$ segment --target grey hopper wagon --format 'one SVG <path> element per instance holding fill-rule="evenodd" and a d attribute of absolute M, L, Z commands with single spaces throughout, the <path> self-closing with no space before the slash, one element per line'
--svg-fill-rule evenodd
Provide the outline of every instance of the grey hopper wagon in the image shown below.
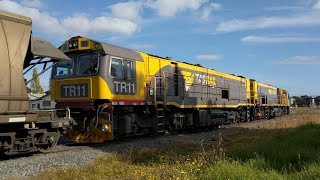
<path fill-rule="evenodd" d="M 3 11 L 0 11 L 0 99 L 0 152 L 7 154 L 17 154 L 36 151 L 40 150 L 46 152 L 52 149 L 63 132 L 70 127 L 73 121 L 69 118 L 58 119 L 53 117 L 44 119 L 39 119 L 37 113 L 29 111 L 29 101 L 23 71 L 38 64 L 42 63 L 46 64 L 50 62 L 54 62 L 60 60 L 71 60 L 51 44 L 43 39 L 32 37 L 32 20 L 27 17 Z"/>

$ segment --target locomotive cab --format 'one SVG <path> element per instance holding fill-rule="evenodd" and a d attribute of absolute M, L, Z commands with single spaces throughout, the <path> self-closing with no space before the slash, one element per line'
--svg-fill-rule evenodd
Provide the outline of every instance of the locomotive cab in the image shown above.
<path fill-rule="evenodd" d="M 117 123 L 112 123 L 112 116 L 113 106 L 133 104 L 144 104 L 144 91 L 137 91 L 137 89 L 144 89 L 144 77 L 142 72 L 138 76 L 135 69 L 139 68 L 141 71 L 144 67 L 142 57 L 136 52 L 132 50 L 92 40 L 79 36 L 72 38 L 64 43 L 59 49 L 65 53 L 72 60 L 71 62 L 65 61 L 57 63 L 53 68 L 51 86 L 54 98 L 56 102 L 56 108 L 62 108 L 69 107 L 71 111 L 71 115 L 79 124 L 78 129 L 73 135 L 71 131 L 69 139 L 79 142 L 101 142 L 105 140 L 113 139 L 113 124 L 119 125 Z M 94 135 L 88 137 L 93 132 Z"/>
<path fill-rule="evenodd" d="M 113 101 L 118 104 L 118 100 L 125 99 L 133 100 L 139 98 L 142 94 L 136 91 L 138 85 L 140 86 L 143 84 L 135 81 L 138 78 L 143 81 L 143 75 L 137 76 L 136 73 L 137 61 L 142 61 L 141 55 L 131 50 L 87 39 L 79 36 L 72 38 L 64 43 L 60 48 L 64 53 L 72 59 L 72 63 L 66 61 L 58 63 L 54 66 L 52 73 L 53 85 L 56 93 L 54 96 L 59 105 L 64 102 L 78 101 L 102 100 Z M 140 62 L 140 68 L 143 67 Z M 69 105 L 76 107 L 76 105 Z"/>

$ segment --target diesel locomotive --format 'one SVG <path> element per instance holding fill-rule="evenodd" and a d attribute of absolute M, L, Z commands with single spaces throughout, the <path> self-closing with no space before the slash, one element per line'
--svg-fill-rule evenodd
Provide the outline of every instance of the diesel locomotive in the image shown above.
<path fill-rule="evenodd" d="M 56 108 L 70 108 L 71 116 L 78 124 L 64 138 L 77 142 L 101 142 L 125 136 L 130 136 L 149 133 L 162 133 L 168 131 L 173 133 L 184 129 L 205 127 L 223 124 L 271 118 L 289 113 L 288 94 L 286 90 L 251 79 L 226 73 L 203 67 L 197 64 L 192 64 L 141 52 L 97 41 L 84 37 L 78 36 L 68 40 L 58 48 L 67 55 L 73 61 L 60 61 L 53 67 L 51 80 L 52 96 L 56 103 Z M 59 116 L 66 116 L 62 112 Z"/>

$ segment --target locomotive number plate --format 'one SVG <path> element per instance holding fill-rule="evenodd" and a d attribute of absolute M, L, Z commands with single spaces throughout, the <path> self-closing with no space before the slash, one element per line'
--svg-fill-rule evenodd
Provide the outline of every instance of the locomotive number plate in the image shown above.
<path fill-rule="evenodd" d="M 61 98 L 68 98 L 83 97 L 87 97 L 88 95 L 88 84 L 76 84 L 72 85 L 62 85 L 60 86 L 60 90 Z"/>

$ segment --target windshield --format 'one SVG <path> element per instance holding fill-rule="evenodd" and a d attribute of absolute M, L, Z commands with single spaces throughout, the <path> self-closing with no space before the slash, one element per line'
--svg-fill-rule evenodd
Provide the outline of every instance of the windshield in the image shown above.
<path fill-rule="evenodd" d="M 95 54 L 89 53 L 91 54 L 87 54 L 75 55 L 69 56 L 72 61 L 60 61 L 56 63 L 53 69 L 53 73 L 52 74 L 54 78 L 65 78 L 73 76 L 87 76 L 94 75 L 98 73 L 99 59 L 99 54 L 97 53 L 93 53 Z"/>
<path fill-rule="evenodd" d="M 61 77 L 68 77 L 72 75 L 73 73 L 73 65 L 72 61 L 59 61 L 59 62 L 55 64 L 55 67 L 53 71 L 53 76 L 58 78 Z"/>
<path fill-rule="evenodd" d="M 97 74 L 98 72 L 99 56 L 96 52 L 95 54 L 90 54 L 80 55 L 77 59 L 77 69 L 76 74 L 81 76 L 84 75 L 90 75 Z"/>

